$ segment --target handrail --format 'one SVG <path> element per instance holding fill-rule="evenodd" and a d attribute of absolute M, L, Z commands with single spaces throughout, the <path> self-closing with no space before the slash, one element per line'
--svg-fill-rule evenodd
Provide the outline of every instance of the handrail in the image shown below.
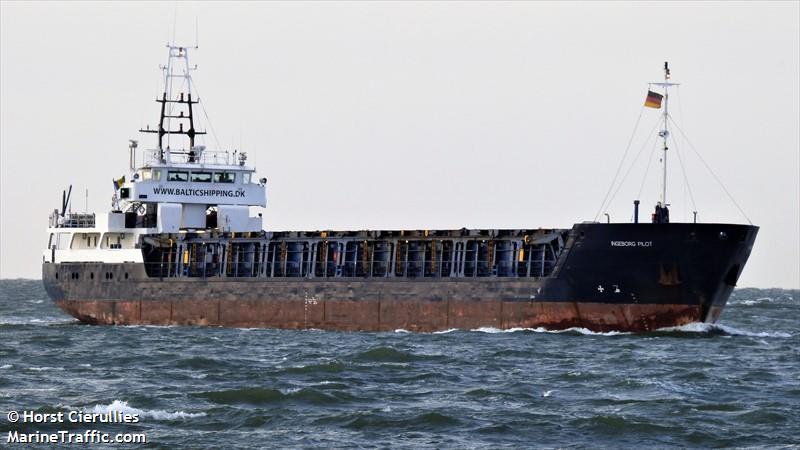
<path fill-rule="evenodd" d="M 93 228 L 96 224 L 96 215 L 93 213 L 69 213 L 63 216 L 59 215 L 51 215 L 50 222 L 50 226 L 53 228 Z"/>

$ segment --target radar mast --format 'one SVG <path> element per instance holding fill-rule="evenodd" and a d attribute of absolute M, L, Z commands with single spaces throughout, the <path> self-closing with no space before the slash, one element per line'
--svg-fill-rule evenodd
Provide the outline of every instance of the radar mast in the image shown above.
<path fill-rule="evenodd" d="M 191 66 L 189 62 L 189 50 L 198 48 L 197 46 L 187 47 L 167 44 L 168 52 L 168 60 L 166 65 L 159 65 L 164 74 L 164 90 L 161 98 L 155 101 L 161 104 L 158 129 L 148 128 L 138 130 L 144 133 L 158 133 L 158 153 L 159 161 L 163 163 L 171 162 L 171 154 L 176 153 L 187 155 L 189 162 L 194 162 L 195 158 L 199 158 L 201 149 L 195 146 L 195 137 L 207 133 L 195 129 L 194 105 L 198 103 L 200 99 L 192 99 L 192 81 L 191 72 L 197 69 L 197 65 Z M 188 136 L 189 144 L 188 149 L 173 149 L 171 145 L 171 138 L 172 134 Z M 173 121 L 177 122 L 178 128 L 174 129 Z M 166 148 L 163 142 L 166 135 Z M 176 90 L 175 83 L 179 83 Z"/>

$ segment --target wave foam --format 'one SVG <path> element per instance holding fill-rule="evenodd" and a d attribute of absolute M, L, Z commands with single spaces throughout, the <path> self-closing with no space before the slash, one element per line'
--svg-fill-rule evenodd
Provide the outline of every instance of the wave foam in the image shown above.
<path fill-rule="evenodd" d="M 63 317 L 51 318 L 38 318 L 16 317 L 8 317 L 6 318 L 0 319 L 0 325 L 22 325 L 45 326 L 63 324 L 70 324 L 75 322 L 78 320 L 72 319 L 64 319 Z"/>
<path fill-rule="evenodd" d="M 487 333 L 491 334 L 498 333 L 513 333 L 523 331 L 539 333 L 561 334 L 562 333 L 576 333 L 584 335 L 612 336 L 629 334 L 631 333 L 625 332 L 614 331 L 606 332 L 597 332 L 581 327 L 575 327 L 559 330 L 554 330 L 543 328 L 544 327 L 530 328 L 517 327 L 506 329 L 500 329 L 492 327 L 481 327 L 470 331 Z"/>
<path fill-rule="evenodd" d="M 760 297 L 755 299 L 742 301 L 741 304 L 742 304 L 750 306 L 758 304 L 766 303 L 770 303 L 775 301 L 775 299 L 771 297 Z"/>
<path fill-rule="evenodd" d="M 149 417 L 158 420 L 170 420 L 194 418 L 205 416 L 206 414 L 202 412 L 198 413 L 189 413 L 182 411 L 170 412 L 162 410 L 142 410 L 129 406 L 127 401 L 114 400 L 110 405 L 96 405 L 91 412 L 96 413 L 108 413 L 112 411 L 117 411 L 129 414 L 135 414 L 141 417 Z"/>
<path fill-rule="evenodd" d="M 792 336 L 792 334 L 783 332 L 753 332 L 745 330 L 741 330 L 727 325 L 706 323 L 695 322 L 676 327 L 659 328 L 656 332 L 673 332 L 696 333 L 722 333 L 727 335 L 736 336 L 759 337 L 770 337 L 787 338 Z"/>
<path fill-rule="evenodd" d="M 440 331 L 436 331 L 431 334 L 446 334 L 454 332 L 459 331 L 459 330 L 455 328 L 451 328 L 449 329 Z"/>

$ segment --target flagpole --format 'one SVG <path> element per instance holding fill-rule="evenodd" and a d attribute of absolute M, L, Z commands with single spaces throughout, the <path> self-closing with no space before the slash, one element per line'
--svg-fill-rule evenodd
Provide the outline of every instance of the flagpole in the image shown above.
<path fill-rule="evenodd" d="M 667 144 L 668 130 L 667 128 L 668 124 L 668 101 L 669 73 L 668 62 L 665 61 L 664 66 L 665 93 L 664 98 L 664 126 L 661 134 L 663 139 L 663 166 L 662 189 L 661 202 L 663 207 L 667 206 L 666 198 L 667 176 L 667 152 L 668 148 Z"/>
<path fill-rule="evenodd" d="M 664 121 L 663 128 L 659 133 L 663 143 L 662 148 L 663 153 L 662 160 L 662 177 L 660 199 L 661 206 L 665 208 L 667 207 L 666 197 L 667 179 L 667 152 L 668 148 L 667 141 L 669 135 L 668 126 L 668 119 L 669 115 L 668 110 L 668 91 L 669 87 L 679 85 L 679 83 L 670 82 L 670 70 L 667 61 L 664 64 L 664 82 L 655 82 L 649 84 L 656 86 L 663 87 L 664 91 L 663 104 L 664 108 L 663 117 Z"/>

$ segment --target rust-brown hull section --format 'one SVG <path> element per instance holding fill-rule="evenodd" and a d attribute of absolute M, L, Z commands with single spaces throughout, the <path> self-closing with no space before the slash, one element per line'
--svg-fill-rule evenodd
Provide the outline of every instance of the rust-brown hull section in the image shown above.
<path fill-rule="evenodd" d="M 639 332 L 703 321 L 701 308 L 693 305 L 607 304 L 584 302 L 527 302 L 494 300 L 478 301 L 418 301 L 404 300 L 337 301 L 255 300 L 190 300 L 170 301 L 148 300 L 59 300 L 55 303 L 64 311 L 85 323 L 112 325 L 189 325 L 255 328 L 313 329 L 356 331 L 390 331 L 399 329 L 422 332 L 489 327 L 503 329 L 541 327 L 554 330 L 581 327 L 596 331 L 620 331 Z"/>

